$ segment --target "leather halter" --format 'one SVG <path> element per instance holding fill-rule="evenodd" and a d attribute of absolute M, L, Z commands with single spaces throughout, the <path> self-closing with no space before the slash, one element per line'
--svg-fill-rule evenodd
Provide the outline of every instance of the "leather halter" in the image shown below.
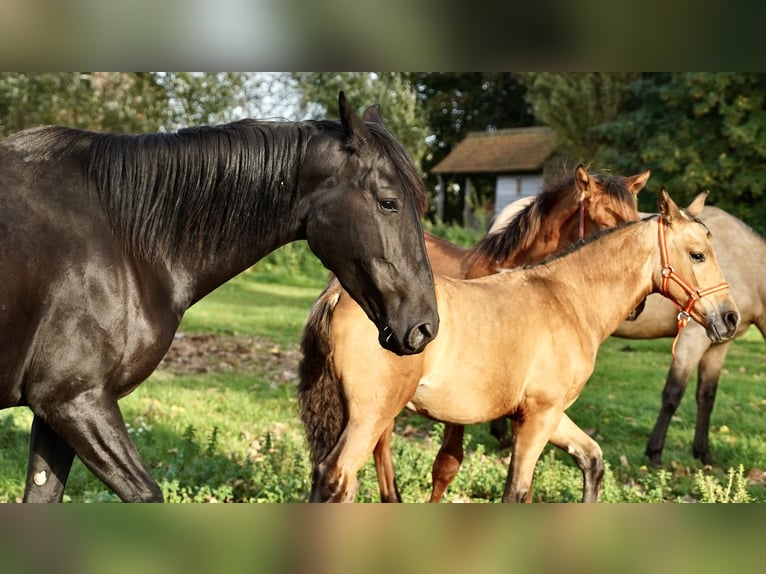
<path fill-rule="evenodd" d="M 580 201 L 579 218 L 579 230 L 578 237 L 579 241 L 584 240 L 585 236 L 585 227 L 586 205 L 586 200 L 585 198 Z"/>
<path fill-rule="evenodd" d="M 682 330 L 688 323 L 691 316 L 691 312 L 697 302 L 703 297 L 729 288 L 728 282 L 723 282 L 707 289 L 696 289 L 674 271 L 673 266 L 669 263 L 669 259 L 665 235 L 665 224 L 661 215 L 658 220 L 658 231 L 662 269 L 661 293 L 677 306 L 679 310 L 677 317 L 678 327 L 678 332 L 673 342 L 671 351 L 674 361 L 676 345 Z M 670 281 L 674 281 L 689 297 L 686 305 L 682 306 L 670 293 L 668 288 Z"/>

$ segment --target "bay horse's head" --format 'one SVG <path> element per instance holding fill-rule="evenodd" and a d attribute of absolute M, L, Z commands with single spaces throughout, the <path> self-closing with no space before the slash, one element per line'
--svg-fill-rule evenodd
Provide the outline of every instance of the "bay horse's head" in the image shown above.
<path fill-rule="evenodd" d="M 707 192 L 700 193 L 685 210 L 679 209 L 663 186 L 659 195 L 658 239 L 660 247 L 661 267 L 655 274 L 656 287 L 679 308 L 678 321 L 680 331 L 690 317 L 705 327 L 708 336 L 712 342 L 721 342 L 734 337 L 739 321 L 739 312 L 721 272 L 710 238 L 710 231 L 697 217 L 703 208 Z"/>
<path fill-rule="evenodd" d="M 302 189 L 314 189 L 306 214 L 306 237 L 312 250 L 335 275 L 378 328 L 380 345 L 398 354 L 419 353 L 437 333 L 439 322 L 431 267 L 425 251 L 420 215 L 427 205 L 424 183 L 404 149 L 383 126 L 377 106 L 369 108 L 362 119 L 350 108 L 342 91 L 339 96 L 341 129 L 329 130 L 311 140 L 301 175 Z"/>
<path fill-rule="evenodd" d="M 581 239 L 601 230 L 612 228 L 629 221 L 636 221 L 640 218 L 637 209 L 637 194 L 646 184 L 650 176 L 650 169 L 632 176 L 616 176 L 599 173 L 589 173 L 581 163 L 575 170 L 574 181 L 577 197 L 581 212 L 579 224 L 580 228 L 579 235 Z"/>

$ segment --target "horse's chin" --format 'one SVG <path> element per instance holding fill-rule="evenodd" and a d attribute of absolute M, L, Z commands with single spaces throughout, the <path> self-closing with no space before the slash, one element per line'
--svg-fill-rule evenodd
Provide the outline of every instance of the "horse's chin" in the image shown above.
<path fill-rule="evenodd" d="M 646 303 L 646 298 L 644 298 L 628 315 L 626 318 L 627 321 L 635 321 L 640 315 L 643 311 Z"/>

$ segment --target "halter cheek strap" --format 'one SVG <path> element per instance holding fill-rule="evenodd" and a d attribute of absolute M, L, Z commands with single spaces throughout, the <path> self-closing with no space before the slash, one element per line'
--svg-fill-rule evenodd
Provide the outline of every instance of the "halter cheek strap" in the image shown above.
<path fill-rule="evenodd" d="M 696 289 L 674 271 L 674 267 L 670 265 L 665 235 L 665 222 L 660 216 L 658 222 L 658 231 L 661 257 L 662 271 L 661 291 L 663 295 L 676 305 L 679 310 L 677 317 L 678 330 L 673 342 L 671 350 L 674 362 L 676 358 L 675 353 L 676 346 L 682 330 L 688 323 L 691 316 L 691 312 L 697 302 L 703 297 L 729 288 L 728 283 L 724 282 L 706 289 Z M 686 305 L 682 306 L 669 292 L 669 284 L 670 280 L 679 285 L 689 298 Z"/>
<path fill-rule="evenodd" d="M 585 226 L 586 204 L 586 200 L 584 199 L 580 201 L 579 218 L 579 240 L 582 241 L 585 236 Z"/>

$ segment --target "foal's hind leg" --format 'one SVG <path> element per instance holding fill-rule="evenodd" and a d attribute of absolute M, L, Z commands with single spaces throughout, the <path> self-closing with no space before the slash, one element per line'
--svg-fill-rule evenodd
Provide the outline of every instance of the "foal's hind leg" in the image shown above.
<path fill-rule="evenodd" d="M 597 442 L 575 424 L 565 413 L 556 430 L 549 440 L 550 443 L 560 448 L 572 456 L 576 463 L 583 473 L 583 502 L 597 502 L 601 483 L 605 470 L 602 451 Z"/>
<path fill-rule="evenodd" d="M 709 446 L 709 436 L 710 419 L 716 396 L 720 374 L 729 348 L 730 343 L 724 343 L 710 346 L 701 359 L 699 366 L 697 389 L 696 395 L 697 405 L 697 416 L 693 446 L 693 455 L 707 465 L 713 465 L 714 461 Z"/>
<path fill-rule="evenodd" d="M 35 416 L 32 424 L 30 440 L 30 448 L 26 483 L 23 501 L 32 503 L 43 502 L 58 502 L 62 500 L 66 483 L 74 457 L 74 452 L 40 417 Z"/>
<path fill-rule="evenodd" d="M 87 390 L 64 403 L 46 404 L 44 410 L 47 426 L 69 445 L 88 468 L 124 501 L 137 502 L 161 502 L 163 498 L 161 490 L 148 471 L 128 433 L 116 400 L 96 390 Z"/>
<path fill-rule="evenodd" d="M 402 502 L 401 497 L 396 482 L 395 471 L 393 465 L 391 446 L 391 440 L 395 425 L 395 420 L 392 420 L 390 425 L 384 430 L 375 447 L 373 453 L 379 487 L 380 489 L 381 502 L 386 502 L 391 503 Z"/>
<path fill-rule="evenodd" d="M 654 427 L 648 440 L 645 452 L 653 466 L 657 467 L 661 466 L 662 454 L 667 433 L 672 417 L 679 406 L 691 376 L 705 352 L 710 345 L 703 328 L 695 324 L 687 326 L 679 339 L 676 351 L 676 358 L 671 364 L 662 394 L 662 404 Z"/>
<path fill-rule="evenodd" d="M 429 502 L 438 503 L 442 498 L 446 489 L 454 479 L 461 465 L 464 456 L 463 443 L 465 426 L 446 423 L 442 444 L 434 462 L 432 470 L 432 490 Z"/>

